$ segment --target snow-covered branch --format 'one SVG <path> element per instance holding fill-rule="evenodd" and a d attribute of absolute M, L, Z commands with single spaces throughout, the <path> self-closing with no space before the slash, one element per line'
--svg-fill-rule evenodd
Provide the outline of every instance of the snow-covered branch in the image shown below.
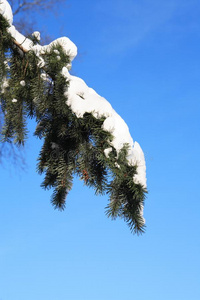
<path fill-rule="evenodd" d="M 95 188 L 96 193 L 107 193 L 111 199 L 107 208 L 107 215 L 115 219 L 118 216 L 124 219 L 135 233 L 143 233 L 145 221 L 143 217 L 143 208 L 146 190 L 146 168 L 144 154 L 139 144 L 133 141 L 126 123 L 116 112 L 108 101 L 87 85 L 83 79 L 70 75 L 71 64 L 77 53 L 77 46 L 68 37 L 61 37 L 44 46 L 39 45 L 40 32 L 33 32 L 33 39 L 27 38 L 17 30 L 13 24 L 13 16 L 11 7 L 6 0 L 0 0 L 0 15 L 1 51 L 0 70 L 1 74 L 0 91 L 5 122 L 2 133 L 4 140 L 23 145 L 26 138 L 26 118 L 35 116 L 37 123 L 35 135 L 43 139 L 43 146 L 39 155 L 38 172 L 46 174 L 42 184 L 43 188 L 54 188 L 52 203 L 56 208 L 64 209 L 67 192 L 71 191 L 73 176 L 78 175 L 87 185 Z M 55 150 L 55 145 L 57 150 L 55 160 L 51 152 Z"/>
<path fill-rule="evenodd" d="M 96 93 L 93 89 L 89 88 L 83 80 L 77 77 L 70 75 L 68 71 L 71 67 L 69 65 L 63 68 L 63 73 L 69 83 L 69 87 L 65 93 L 66 99 L 66 104 L 70 106 L 72 110 L 78 117 L 82 117 L 86 112 L 91 113 L 97 118 L 104 116 L 106 118 L 103 124 L 103 129 L 111 132 L 114 137 L 112 145 L 118 153 L 125 143 L 130 146 L 127 157 L 130 165 L 137 165 L 137 173 L 134 177 L 134 182 L 139 183 L 144 187 L 146 187 L 146 166 L 143 152 L 140 146 L 137 142 L 134 142 L 130 134 L 128 127 L 124 121 L 115 111 L 107 100 Z M 71 62 L 77 54 L 77 49 L 74 43 L 70 41 L 67 37 L 60 38 L 45 46 L 33 45 L 32 41 L 27 38 L 17 31 L 12 24 L 13 18 L 12 10 L 9 4 L 6 0 L 0 0 L 0 12 L 8 21 L 10 25 L 8 30 L 17 45 L 26 52 L 31 50 L 34 51 L 40 60 L 40 67 L 44 67 L 45 63 L 41 55 L 50 50 L 54 44 L 58 44 L 62 47 L 66 54 L 69 55 Z M 109 149 L 105 152 L 108 156 Z M 27 2 L 27 5 L 32 3 Z"/>

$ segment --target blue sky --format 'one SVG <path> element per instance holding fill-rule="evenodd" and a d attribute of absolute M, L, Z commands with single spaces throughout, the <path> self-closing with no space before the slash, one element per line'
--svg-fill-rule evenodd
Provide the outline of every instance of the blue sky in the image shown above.
<path fill-rule="evenodd" d="M 42 177 L 36 173 L 36 159 L 42 143 L 30 135 L 24 150 L 25 170 L 12 166 L 8 161 L 1 165 L 0 254 L 0 300 L 59 300 L 63 299 L 78 300 L 169 300 L 200 300 L 200 257 L 200 234 L 199 215 L 200 207 L 199 174 L 200 161 L 199 156 L 200 141 L 199 137 L 200 93 L 200 5 L 199 1 L 160 0 L 144 1 L 124 0 L 94 1 L 68 0 L 65 6 L 56 9 L 57 16 L 43 12 L 35 17 L 37 21 L 36 30 L 43 28 L 54 38 L 66 35 L 78 46 L 79 54 L 73 64 L 72 73 L 82 78 L 101 95 L 105 97 L 126 121 L 134 140 L 140 143 L 146 155 L 148 192 L 144 212 L 147 227 L 145 235 L 133 237 L 123 220 L 112 221 L 105 216 L 104 209 L 107 203 L 107 197 L 96 197 L 93 191 L 83 186 L 81 181 L 75 179 L 73 189 L 68 196 L 66 210 L 62 213 L 54 210 L 50 204 L 51 191 L 45 191 L 40 188 Z M 29 123 L 30 132 L 34 127 L 34 122 Z"/>

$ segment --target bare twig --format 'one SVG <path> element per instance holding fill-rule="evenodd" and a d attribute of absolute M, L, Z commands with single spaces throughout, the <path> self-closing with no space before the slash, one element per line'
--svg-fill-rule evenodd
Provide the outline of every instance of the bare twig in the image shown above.
<path fill-rule="evenodd" d="M 31 10 L 34 6 L 34 9 L 44 8 L 48 9 L 52 8 L 55 4 L 62 1 L 62 2 L 65 0 L 37 0 L 27 1 L 25 0 L 21 1 L 19 0 L 16 6 L 16 1 L 14 4 L 14 1 L 11 1 L 10 0 L 13 11 L 13 15 L 17 15 L 18 13 L 22 11 L 26 11 Z"/>
<path fill-rule="evenodd" d="M 34 30 L 35 28 L 36 23 L 35 18 L 35 13 L 43 13 L 47 11 L 53 11 L 55 14 L 56 10 L 52 8 L 63 3 L 67 2 L 67 0 L 12 0 L 8 1 L 10 2 L 12 8 L 13 14 L 15 17 L 14 22 L 16 29 L 26 36 L 30 35 Z M 43 44 L 51 42 L 48 36 L 45 32 L 44 32 L 43 31 L 41 43 Z"/>
<path fill-rule="evenodd" d="M 29 51 L 26 49 L 14 39 L 13 40 L 14 44 L 18 47 L 25 53 L 26 53 Z"/>

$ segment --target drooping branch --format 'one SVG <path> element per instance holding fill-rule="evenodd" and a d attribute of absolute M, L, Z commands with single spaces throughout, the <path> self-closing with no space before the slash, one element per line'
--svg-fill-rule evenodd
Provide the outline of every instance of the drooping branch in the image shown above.
<path fill-rule="evenodd" d="M 26 117 L 35 117 L 37 122 L 35 135 L 43 139 L 44 143 L 39 156 L 38 173 L 46 173 L 42 186 L 46 188 L 54 188 L 52 203 L 56 208 L 61 209 L 65 208 L 65 199 L 72 186 L 73 175 L 77 175 L 84 180 L 85 185 L 93 187 L 97 193 L 106 192 L 110 197 L 110 202 L 107 208 L 107 215 L 114 219 L 118 217 L 123 218 L 134 232 L 139 233 L 143 232 L 145 224 L 143 216 L 143 208 L 146 190 L 146 169 L 144 155 L 140 145 L 132 139 L 128 127 L 122 118 L 118 115 L 109 102 L 98 94 L 81 79 L 70 74 L 71 63 L 77 53 L 77 47 L 66 37 L 57 39 L 48 45 L 42 46 L 37 43 L 38 32 L 33 33 L 36 40 L 29 39 L 16 30 L 12 23 L 13 17 L 11 9 L 6 0 L 0 0 L 1 25 L 0 29 L 2 33 L 0 69 L 1 75 L 1 89 L 0 93 L 5 114 L 5 124 L 3 134 L 6 139 L 23 145 L 26 135 Z M 13 47 L 13 43 L 27 55 L 23 56 Z"/>

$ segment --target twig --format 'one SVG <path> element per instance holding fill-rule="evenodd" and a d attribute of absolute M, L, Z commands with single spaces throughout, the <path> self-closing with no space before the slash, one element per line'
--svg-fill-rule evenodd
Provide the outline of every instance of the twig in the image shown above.
<path fill-rule="evenodd" d="M 14 44 L 18 47 L 25 53 L 28 53 L 26 52 L 30 51 L 25 48 L 19 43 L 14 39 L 13 40 Z"/>

